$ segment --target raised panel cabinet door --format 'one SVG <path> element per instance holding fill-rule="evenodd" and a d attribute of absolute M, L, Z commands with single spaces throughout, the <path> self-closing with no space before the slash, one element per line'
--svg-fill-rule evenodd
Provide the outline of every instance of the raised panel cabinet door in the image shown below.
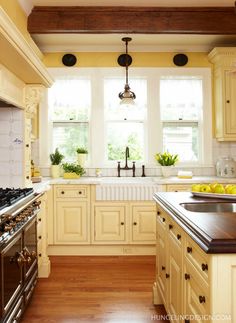
<path fill-rule="evenodd" d="M 168 270 L 169 275 L 168 282 L 169 286 L 168 291 L 168 306 L 170 313 L 176 316 L 176 323 L 180 323 L 179 315 L 181 315 L 182 309 L 182 281 L 183 283 L 182 276 L 182 264 L 181 249 L 179 245 L 172 239 L 174 238 L 169 238 L 169 256 L 168 263 L 169 261 Z"/>
<path fill-rule="evenodd" d="M 108 242 L 111 244 L 123 242 L 126 242 L 126 225 L 127 227 L 126 218 L 126 206 L 95 206 L 94 223 L 95 227 L 94 228 L 94 242 Z"/>
<path fill-rule="evenodd" d="M 236 108 L 235 110 L 236 102 L 236 74 L 231 72 L 230 70 L 226 70 L 224 75 L 225 79 L 225 100 L 224 104 L 225 108 L 225 119 L 226 128 L 225 130 L 227 136 L 227 134 L 231 135 L 235 135 L 235 140 L 236 138 Z"/>
<path fill-rule="evenodd" d="M 89 217 L 87 202 L 58 201 L 56 202 L 55 225 L 56 229 L 55 234 L 55 240 L 56 244 L 73 244 L 88 243 L 88 215 Z"/>
<path fill-rule="evenodd" d="M 167 270 L 167 251 L 165 233 L 164 231 L 159 231 L 161 232 L 157 232 L 157 257 L 156 266 L 157 270 L 156 275 L 156 282 L 164 304 L 167 309 L 167 280 L 166 275 L 168 275 Z"/>
<path fill-rule="evenodd" d="M 156 242 L 156 210 L 155 206 L 150 205 L 150 206 L 145 205 L 143 206 L 131 206 L 132 212 L 132 242 L 135 243 L 140 243 L 155 244 Z"/>

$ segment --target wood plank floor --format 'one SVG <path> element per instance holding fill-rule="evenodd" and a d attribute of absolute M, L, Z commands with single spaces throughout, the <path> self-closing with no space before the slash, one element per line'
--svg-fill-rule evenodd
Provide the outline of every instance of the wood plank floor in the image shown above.
<path fill-rule="evenodd" d="M 151 256 L 111 256 L 102 257 L 98 256 L 90 257 L 84 256 L 76 257 L 78 256 L 63 257 L 50 257 L 52 266 L 51 271 L 51 276 L 47 279 L 39 279 L 29 307 L 25 311 L 22 323 L 66 323 L 89 322 L 97 322 L 122 323 L 129 322 L 140 323 L 153 322 L 157 323 L 162 322 L 168 322 L 166 320 L 159 319 L 159 315 L 165 315 L 165 311 L 163 306 L 154 306 L 152 303 L 152 286 L 155 279 L 155 257 Z"/>

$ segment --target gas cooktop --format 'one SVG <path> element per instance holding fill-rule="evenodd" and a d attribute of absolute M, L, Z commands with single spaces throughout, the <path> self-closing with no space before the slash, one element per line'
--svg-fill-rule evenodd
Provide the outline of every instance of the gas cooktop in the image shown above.
<path fill-rule="evenodd" d="M 33 193 L 33 188 L 22 188 L 24 189 L 18 188 L 17 189 L 11 188 L 0 188 L 0 210 L 4 208 L 12 205 L 23 198 Z"/>

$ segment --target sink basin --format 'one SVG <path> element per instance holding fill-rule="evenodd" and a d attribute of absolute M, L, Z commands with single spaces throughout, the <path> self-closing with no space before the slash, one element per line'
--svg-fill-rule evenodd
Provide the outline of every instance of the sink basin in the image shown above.
<path fill-rule="evenodd" d="M 214 213 L 231 212 L 236 212 L 236 203 L 229 203 L 225 202 L 227 203 L 181 203 L 180 205 L 187 210 L 193 212 L 210 212 Z"/>

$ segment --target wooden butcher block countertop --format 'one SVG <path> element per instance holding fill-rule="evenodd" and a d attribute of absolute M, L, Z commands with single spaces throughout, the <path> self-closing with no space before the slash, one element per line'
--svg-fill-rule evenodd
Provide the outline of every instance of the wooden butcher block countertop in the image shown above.
<path fill-rule="evenodd" d="M 159 192 L 154 194 L 154 199 L 184 230 L 206 253 L 236 253 L 236 213 L 232 212 L 194 212 L 186 210 L 181 204 L 184 203 L 236 203 L 236 199 L 232 200 L 202 197 L 196 197 L 188 192 Z"/>

